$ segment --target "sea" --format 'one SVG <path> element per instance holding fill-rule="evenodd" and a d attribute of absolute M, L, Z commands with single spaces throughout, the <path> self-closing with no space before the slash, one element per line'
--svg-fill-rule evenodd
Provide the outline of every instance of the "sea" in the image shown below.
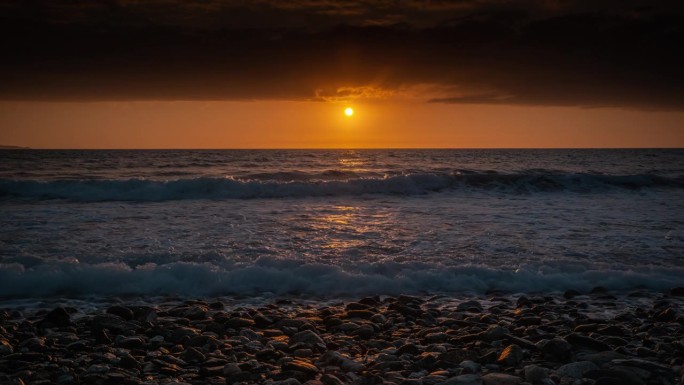
<path fill-rule="evenodd" d="M 684 285 L 684 149 L 509 149 L 399 150 L 0 150 L 0 299 L 173 297 L 200 298 L 221 296 L 260 297 L 336 297 L 383 294 L 446 295 L 501 293 L 550 293 L 573 289 L 584 293 L 598 286 L 621 294 L 640 290 L 661 291 Z"/>

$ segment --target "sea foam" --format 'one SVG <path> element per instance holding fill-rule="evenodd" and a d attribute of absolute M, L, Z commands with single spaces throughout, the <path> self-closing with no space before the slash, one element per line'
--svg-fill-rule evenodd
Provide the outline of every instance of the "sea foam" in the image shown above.
<path fill-rule="evenodd" d="M 569 288 L 586 291 L 596 286 L 603 286 L 610 290 L 625 291 L 636 289 L 664 290 L 678 286 L 684 286 L 684 268 L 641 268 L 637 271 L 619 268 L 554 268 L 533 267 L 508 270 L 476 265 L 467 265 L 458 267 L 424 263 L 383 263 L 367 264 L 351 271 L 340 266 L 318 263 L 306 263 L 294 260 L 262 259 L 253 264 L 224 267 L 209 263 L 177 262 L 160 265 L 150 263 L 133 267 L 120 263 L 85 264 L 74 261 L 48 262 L 30 267 L 17 263 L 0 265 L 0 298 L 22 298 L 60 296 L 158 295 L 213 296 L 236 294 L 255 295 L 269 293 L 273 294 L 345 295 L 420 293 L 483 293 L 494 290 L 512 293 L 561 291 Z"/>

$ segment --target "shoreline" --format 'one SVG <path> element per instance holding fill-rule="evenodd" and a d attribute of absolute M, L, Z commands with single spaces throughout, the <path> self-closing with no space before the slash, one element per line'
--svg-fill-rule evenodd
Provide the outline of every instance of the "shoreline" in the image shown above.
<path fill-rule="evenodd" d="M 684 297 L 677 289 L 668 294 L 653 292 L 614 294 L 599 289 L 590 294 L 571 293 L 547 295 L 411 296 L 375 296 L 353 299 L 275 297 L 259 302 L 251 298 L 226 297 L 202 300 L 167 299 L 145 305 L 129 299 L 80 309 L 73 307 L 52 307 L 49 311 L 36 307 L 6 307 L 0 302 L 0 384 L 243 384 L 324 385 L 357 384 L 361 385 L 564 384 L 684 384 Z"/>

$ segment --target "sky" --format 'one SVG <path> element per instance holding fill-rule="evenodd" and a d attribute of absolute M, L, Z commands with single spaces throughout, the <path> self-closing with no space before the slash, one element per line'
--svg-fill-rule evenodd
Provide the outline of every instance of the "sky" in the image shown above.
<path fill-rule="evenodd" d="M 0 64 L 0 144 L 48 148 L 231 148 L 448 147 L 452 148 L 569 147 L 684 147 L 684 2 L 676 1 L 593 0 L 589 1 L 539 0 L 504 1 L 500 0 L 251 0 L 90 0 L 0 1 L 0 43 L 4 50 Z M 355 110 L 350 118 L 343 113 L 348 106 Z"/>

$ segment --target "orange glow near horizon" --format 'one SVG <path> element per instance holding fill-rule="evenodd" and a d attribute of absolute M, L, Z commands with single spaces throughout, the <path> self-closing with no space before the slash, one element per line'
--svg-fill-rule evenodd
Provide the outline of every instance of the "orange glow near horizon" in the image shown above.
<path fill-rule="evenodd" d="M 548 107 L 434 104 L 421 102 L 383 100 L 363 102 L 363 117 L 340 115 L 348 106 L 335 102 L 266 101 L 241 102 L 211 102 L 189 101 L 163 102 L 106 102 L 90 103 L 42 102 L 0 102 L 0 145 L 13 145 L 37 148 L 139 148 L 144 149 L 167 148 L 522 148 L 593 147 L 684 147 L 684 113 L 611 109 L 587 109 L 572 107 Z"/>

